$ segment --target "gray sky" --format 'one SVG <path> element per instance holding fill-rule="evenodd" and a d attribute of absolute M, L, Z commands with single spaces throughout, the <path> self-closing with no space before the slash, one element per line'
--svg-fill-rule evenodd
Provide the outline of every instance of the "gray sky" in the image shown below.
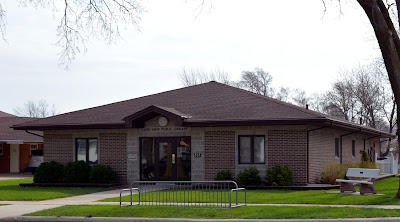
<path fill-rule="evenodd" d="M 178 76 L 183 68 L 209 70 L 217 67 L 231 74 L 232 79 L 238 80 L 242 70 L 253 70 L 256 66 L 268 71 L 273 77 L 273 85 L 304 89 L 309 93 L 325 91 L 337 77 L 340 70 L 349 69 L 368 62 L 379 56 L 378 46 L 367 18 L 355 1 L 347 1 L 342 8 L 342 16 L 335 0 L 327 2 L 327 11 L 324 16 L 321 0 L 300 1 L 296 0 L 283 1 L 261 0 L 217 0 L 207 1 L 200 15 L 196 10 L 197 4 L 196 0 L 148 0 L 142 1 L 146 11 L 142 16 L 139 32 L 132 28 L 122 32 L 123 38 L 112 46 L 94 38 L 88 45 L 88 51 L 73 61 L 68 71 L 58 64 L 58 56 L 59 48 L 53 45 L 57 41 L 56 28 L 59 14 L 48 9 L 39 9 L 18 7 L 14 1 L 0 1 L 6 11 L 7 21 L 7 42 L 0 42 L 0 73 L 1 77 L 0 98 L 0 110 L 11 113 L 15 107 L 21 106 L 28 100 L 37 101 L 44 98 L 49 104 L 54 104 L 59 112 L 67 112 L 151 94 L 181 87 Z"/>

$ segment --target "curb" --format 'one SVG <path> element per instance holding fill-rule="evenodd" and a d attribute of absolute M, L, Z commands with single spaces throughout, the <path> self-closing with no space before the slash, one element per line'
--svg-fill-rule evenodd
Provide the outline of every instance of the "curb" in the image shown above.
<path fill-rule="evenodd" d="M 360 218 L 338 219 L 199 219 L 177 218 L 118 218 L 112 217 L 108 218 L 100 217 L 36 217 L 22 216 L 18 217 L 4 218 L 0 220 L 6 222 L 10 221 L 15 222 L 66 222 L 92 222 L 96 221 L 105 222 L 116 222 L 120 221 L 127 222 L 159 222 L 163 221 L 170 222 L 176 221 L 177 222 L 194 222 L 198 221 L 203 222 L 215 222 L 219 221 L 228 222 L 292 222 L 348 222 L 354 222 L 369 221 L 367 222 L 380 221 L 389 222 L 400 221 L 400 217 L 380 218 Z"/>

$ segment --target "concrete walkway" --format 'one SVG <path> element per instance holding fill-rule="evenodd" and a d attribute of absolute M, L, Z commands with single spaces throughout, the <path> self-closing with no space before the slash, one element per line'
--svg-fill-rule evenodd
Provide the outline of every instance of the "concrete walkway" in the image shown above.
<path fill-rule="evenodd" d="M 400 221 L 400 218 L 393 218 L 351 219 L 334 219 L 324 220 L 320 219 L 316 220 L 244 220 L 239 219 L 229 220 L 211 220 L 207 219 L 203 220 L 195 219 L 175 219 L 177 218 L 167 219 L 141 218 L 102 218 L 62 217 L 21 217 L 22 215 L 46 209 L 48 209 L 66 205 L 98 205 L 102 204 L 109 205 L 119 205 L 119 202 L 96 202 L 102 199 L 116 197 L 118 197 L 121 189 L 107 191 L 101 192 L 77 196 L 41 201 L 0 201 L 0 204 L 7 204 L 4 206 L 0 206 L 0 221 L 80 221 L 105 221 L 109 222 L 116 221 L 186 221 L 226 221 L 267 221 L 271 222 L 292 221 L 322 221 L 326 222 L 335 221 Z M 313 206 L 336 207 L 369 208 L 384 209 L 400 209 L 400 205 L 329 205 L 307 204 L 248 204 L 248 206 L 290 206 L 294 207 L 299 206 Z"/>
<path fill-rule="evenodd" d="M 119 196 L 120 189 L 116 189 L 118 190 L 113 190 L 95 193 L 77 196 L 55 199 L 40 201 L 0 201 L 0 204 L 7 204 L 4 206 L 0 206 L 0 220 L 6 218 L 10 218 L 15 217 L 34 212 L 41 210 L 67 205 L 80 205 L 97 204 L 96 201 L 107 198 L 115 197 Z"/>
<path fill-rule="evenodd" d="M 33 177 L 32 173 L 28 172 L 26 173 L 1 173 L 0 176 L 0 180 L 4 180 L 17 179 L 32 178 Z"/>

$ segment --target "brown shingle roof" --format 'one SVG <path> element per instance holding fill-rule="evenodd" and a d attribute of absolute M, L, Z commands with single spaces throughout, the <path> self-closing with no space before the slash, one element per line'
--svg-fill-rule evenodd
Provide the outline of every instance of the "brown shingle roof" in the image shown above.
<path fill-rule="evenodd" d="M 4 112 L 0 111 L 0 117 L 15 117 L 17 116 Z"/>
<path fill-rule="evenodd" d="M 20 117 L 0 117 L 0 141 L 3 142 L 9 142 L 13 141 L 24 142 L 43 142 L 43 138 L 38 136 L 33 135 L 25 132 L 26 131 L 15 130 L 11 128 L 10 127 L 16 124 L 20 124 L 29 122 L 37 119 L 36 118 Z M 40 135 L 43 133 L 41 132 L 35 132 L 35 133 Z"/>
<path fill-rule="evenodd" d="M 124 118 L 152 106 L 163 108 L 162 109 L 190 117 L 184 120 L 184 124 L 193 126 L 205 124 L 240 125 L 259 122 L 264 124 L 268 123 L 273 124 L 304 124 L 318 122 L 323 122 L 328 120 L 340 122 L 340 121 L 323 114 L 309 110 L 290 104 L 279 101 L 271 98 L 259 95 L 240 89 L 215 82 L 201 84 L 124 101 L 96 107 L 68 113 L 42 119 L 26 124 L 19 124 L 15 128 L 24 129 L 48 129 L 56 127 L 71 128 L 71 127 L 88 128 L 124 127 L 125 123 Z M 352 123 L 347 123 L 351 125 L 357 125 Z"/>

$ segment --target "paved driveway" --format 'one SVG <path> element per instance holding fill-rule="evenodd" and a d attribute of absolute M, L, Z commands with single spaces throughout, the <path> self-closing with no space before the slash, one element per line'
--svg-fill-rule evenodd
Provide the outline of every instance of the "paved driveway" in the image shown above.
<path fill-rule="evenodd" d="M 0 180 L 4 180 L 17 179 L 28 178 L 33 177 L 33 174 L 29 172 L 30 173 L 13 173 L 1 174 L 0 172 Z"/>

